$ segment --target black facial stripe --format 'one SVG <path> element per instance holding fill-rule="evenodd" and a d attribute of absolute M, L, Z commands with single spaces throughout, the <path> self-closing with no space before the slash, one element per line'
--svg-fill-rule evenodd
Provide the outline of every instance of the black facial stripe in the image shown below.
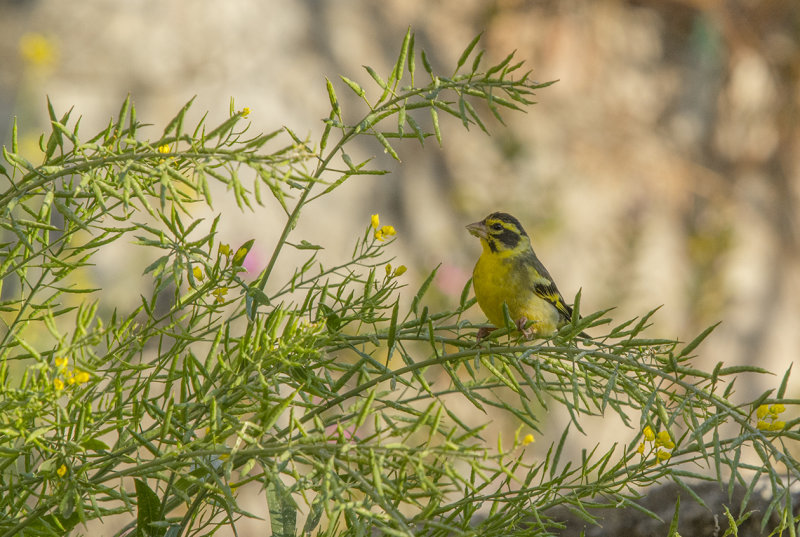
<path fill-rule="evenodd" d="M 500 241 L 507 249 L 514 249 L 519 243 L 521 239 L 520 235 L 517 232 L 507 229 L 502 232 L 495 235 L 496 239 Z"/>
<path fill-rule="evenodd" d="M 490 249 L 493 253 L 497 253 L 498 250 L 496 242 L 494 238 L 490 237 L 487 239 L 487 243 Z"/>
<path fill-rule="evenodd" d="M 514 217 L 506 213 L 494 213 L 485 218 L 487 222 L 491 220 L 499 221 L 511 225 L 518 230 L 519 234 L 523 235 L 527 235 L 522 226 L 520 222 Z"/>

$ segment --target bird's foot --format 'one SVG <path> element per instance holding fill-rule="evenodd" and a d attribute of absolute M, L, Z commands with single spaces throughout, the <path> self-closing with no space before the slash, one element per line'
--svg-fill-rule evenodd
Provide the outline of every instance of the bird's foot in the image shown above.
<path fill-rule="evenodd" d="M 531 340 L 534 336 L 534 332 L 531 327 L 527 327 L 528 320 L 525 316 L 521 316 L 515 323 L 517 328 L 522 334 L 526 340 Z"/>
<path fill-rule="evenodd" d="M 479 343 L 496 329 L 495 327 L 491 326 L 486 326 L 479 328 L 476 337 L 477 342 Z"/>

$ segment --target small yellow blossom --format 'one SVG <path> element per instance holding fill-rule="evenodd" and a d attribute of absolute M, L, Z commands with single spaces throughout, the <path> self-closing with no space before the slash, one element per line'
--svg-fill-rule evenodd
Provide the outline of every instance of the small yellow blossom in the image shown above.
<path fill-rule="evenodd" d="M 646 426 L 643 431 L 644 438 L 648 441 L 653 441 L 655 438 L 655 434 L 650 426 Z"/>
<path fill-rule="evenodd" d="M 204 275 L 202 270 L 199 266 L 195 266 L 192 271 L 193 275 L 196 280 L 201 281 L 204 279 Z"/>
<path fill-rule="evenodd" d="M 59 477 L 63 477 L 67 472 L 67 468 L 65 464 L 62 464 L 57 470 L 56 472 Z"/>
<path fill-rule="evenodd" d="M 158 145 L 157 151 L 161 154 L 166 154 L 170 153 L 170 146 L 167 144 L 163 144 L 159 146 Z"/>
<path fill-rule="evenodd" d="M 646 443 L 642 442 L 638 445 L 636 452 L 643 455 L 645 450 L 645 444 Z"/>
<path fill-rule="evenodd" d="M 395 269 L 394 274 L 395 277 L 401 276 L 403 274 L 407 271 L 407 267 L 403 265 L 400 265 Z"/>
<path fill-rule="evenodd" d="M 224 303 L 225 299 L 224 298 L 228 291 L 227 287 L 220 287 L 211 292 L 214 297 L 215 297 L 215 301 L 218 303 Z"/>
<path fill-rule="evenodd" d="M 88 382 L 90 380 L 90 376 L 88 372 L 77 370 L 75 370 L 75 374 L 74 377 L 76 383 L 81 384 Z"/>
<path fill-rule="evenodd" d="M 74 373 L 74 371 L 66 371 L 65 376 L 69 385 L 75 384 L 76 380 Z"/>
<path fill-rule="evenodd" d="M 230 245 L 228 244 L 220 244 L 219 249 L 219 253 L 222 255 L 226 256 L 230 255 L 231 251 Z"/>
<path fill-rule="evenodd" d="M 68 358 L 64 357 L 56 357 L 54 361 L 55 362 L 55 366 L 60 369 L 65 367 L 66 366 L 68 362 Z"/>
<path fill-rule="evenodd" d="M 786 427 L 785 421 L 778 419 L 779 415 L 787 410 L 784 405 L 780 403 L 776 403 L 771 405 L 760 405 L 757 410 L 756 414 L 758 419 L 756 425 L 757 429 L 764 431 L 779 431 Z"/>
<path fill-rule="evenodd" d="M 665 430 L 659 432 L 656 438 L 656 446 L 662 446 L 671 449 L 675 446 L 670 437 L 669 432 Z"/>
<path fill-rule="evenodd" d="M 249 115 L 251 111 L 249 107 L 246 107 L 242 109 L 241 114 L 243 118 L 247 118 Z"/>
<path fill-rule="evenodd" d="M 667 451 L 659 449 L 656 454 L 656 458 L 660 461 L 665 461 L 671 458 L 671 453 Z"/>
<path fill-rule="evenodd" d="M 786 407 L 782 404 L 778 403 L 776 404 L 770 405 L 768 410 L 772 414 L 777 416 L 779 414 L 784 412 Z"/>
<path fill-rule="evenodd" d="M 388 277 L 390 276 L 392 271 L 392 267 L 391 264 L 387 263 L 385 267 L 386 276 Z"/>
<path fill-rule="evenodd" d="M 62 380 L 57 378 L 53 382 L 53 384 L 56 390 L 59 391 L 63 390 L 65 385 L 63 381 Z"/>
<path fill-rule="evenodd" d="M 784 429 L 786 424 L 785 421 L 779 420 L 775 420 L 777 421 L 773 421 L 770 425 L 769 430 L 774 431 L 778 431 Z"/>
<path fill-rule="evenodd" d="M 19 52 L 23 59 L 30 64 L 37 67 L 49 67 L 57 61 L 58 57 L 58 49 L 55 42 L 44 35 L 39 33 L 31 32 L 23 35 L 19 41 Z"/>
<path fill-rule="evenodd" d="M 522 442 L 522 446 L 526 446 L 534 442 L 535 440 L 534 435 L 529 433 L 524 436 Z"/>
<path fill-rule="evenodd" d="M 372 228 L 377 229 L 379 228 L 380 224 L 379 214 L 373 214 L 371 217 L 371 224 Z"/>
<path fill-rule="evenodd" d="M 378 229 L 374 233 L 375 238 L 380 241 L 384 241 L 387 237 L 392 236 L 396 234 L 394 227 L 389 225 L 385 225 Z"/>

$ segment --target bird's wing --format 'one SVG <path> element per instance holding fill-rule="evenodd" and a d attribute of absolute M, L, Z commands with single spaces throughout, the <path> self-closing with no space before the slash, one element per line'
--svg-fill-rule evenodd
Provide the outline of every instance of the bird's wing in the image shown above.
<path fill-rule="evenodd" d="M 536 295 L 550 303 L 557 309 L 565 320 L 570 321 L 572 318 L 572 308 L 566 304 L 562 296 L 549 273 L 533 252 L 531 250 L 528 260 L 529 273 L 534 292 Z"/>
<path fill-rule="evenodd" d="M 548 280 L 543 279 L 543 281 L 535 283 L 533 287 L 536 295 L 555 306 L 561 315 L 566 321 L 570 321 L 572 318 L 572 308 L 566 304 L 562 296 L 553 282 Z"/>

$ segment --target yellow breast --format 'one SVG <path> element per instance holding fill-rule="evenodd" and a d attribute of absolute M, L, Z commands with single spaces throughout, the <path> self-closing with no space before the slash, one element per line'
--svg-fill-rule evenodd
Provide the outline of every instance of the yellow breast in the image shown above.
<path fill-rule="evenodd" d="M 484 253 L 479 259 L 473 272 L 473 284 L 478 304 L 491 323 L 499 328 L 505 326 L 503 311 L 503 304 L 507 304 L 512 320 L 516 321 L 523 317 L 530 321 L 535 321 L 531 328 L 537 334 L 541 336 L 549 335 L 556 331 L 560 320 L 559 312 L 554 306 L 534 293 L 533 285 L 526 267 L 523 266 L 511 256 Z"/>

